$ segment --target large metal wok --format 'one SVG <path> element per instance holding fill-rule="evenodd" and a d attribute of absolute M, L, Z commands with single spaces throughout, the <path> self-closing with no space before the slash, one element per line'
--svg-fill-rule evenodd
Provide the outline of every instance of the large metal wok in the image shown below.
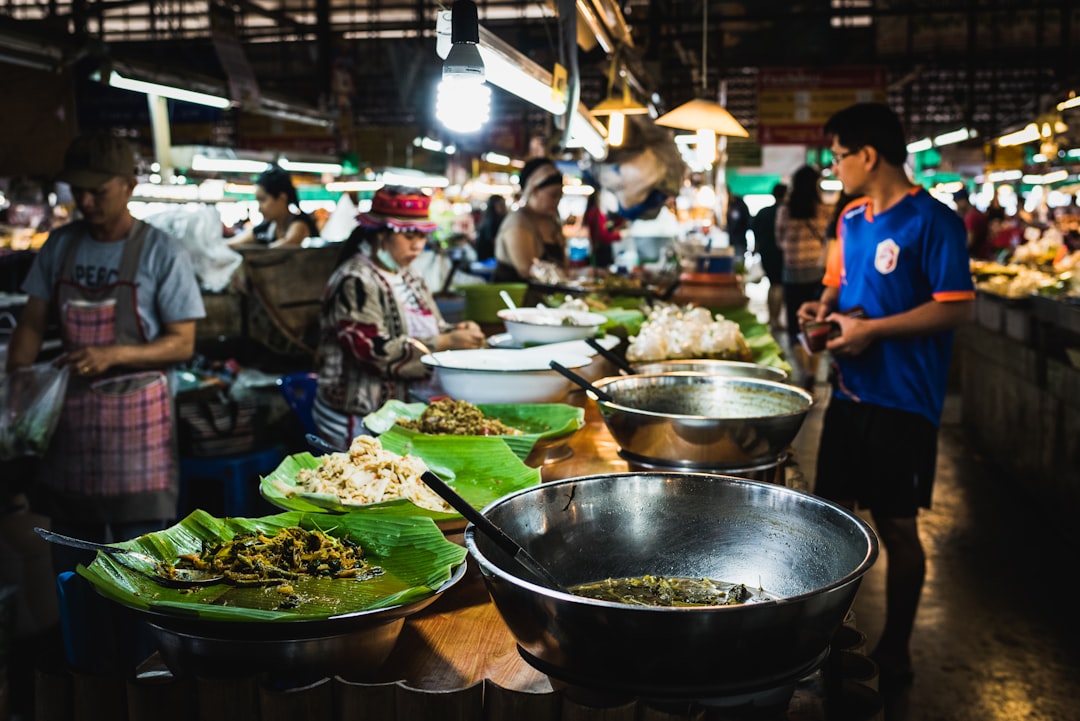
<path fill-rule="evenodd" d="M 685 372 L 757 378 L 778 381 L 786 381 L 789 377 L 787 372 L 780 368 L 749 362 L 715 359 L 674 359 L 637 363 L 631 365 L 635 372 L 642 375 L 679 372 Z"/>
<path fill-rule="evenodd" d="M 482 513 L 511 536 L 566 587 L 612 578 L 652 575 L 707 578 L 759 588 L 778 599 L 737 606 L 647 608 L 589 599 L 554 590 L 526 577 L 528 573 L 471 524 L 465 530 L 465 545 L 480 568 L 491 597 L 529 663 L 553 677 L 574 685 L 659 698 L 727 696 L 757 691 L 799 678 L 820 665 L 853 599 L 862 578 L 876 560 L 879 542 L 871 529 L 853 513 L 814 496 L 780 486 L 715 475 L 679 473 L 629 473 L 565 479 L 510 494 L 487 506 Z"/>
<path fill-rule="evenodd" d="M 797 435 L 813 402 L 813 395 L 790 384 L 756 378 L 692 374 L 651 374 L 599 379 L 594 385 L 608 394 L 612 399 L 597 401 L 602 417 L 625 459 L 681 470 L 717 470 L 745 468 L 776 461 Z"/>

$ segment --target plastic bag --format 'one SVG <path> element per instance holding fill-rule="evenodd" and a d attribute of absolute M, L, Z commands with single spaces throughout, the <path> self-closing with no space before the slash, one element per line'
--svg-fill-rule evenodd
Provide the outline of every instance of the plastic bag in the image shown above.
<path fill-rule="evenodd" d="M 228 245 L 224 237 L 220 215 L 214 207 L 194 204 L 155 213 L 143 219 L 148 223 L 172 235 L 189 254 L 202 289 L 211 292 L 219 292 L 225 289 L 236 270 L 242 264 L 243 256 Z"/>
<path fill-rule="evenodd" d="M 49 361 L 18 370 L 4 377 L 0 389 L 0 460 L 8 460 L 25 456 L 42 456 L 47 448 L 57 426 L 65 398 L 70 371 L 68 366 L 56 367 Z"/>

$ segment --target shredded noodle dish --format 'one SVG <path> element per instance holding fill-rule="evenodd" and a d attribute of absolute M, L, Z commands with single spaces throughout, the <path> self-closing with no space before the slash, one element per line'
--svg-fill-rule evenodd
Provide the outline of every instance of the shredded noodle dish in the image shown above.
<path fill-rule="evenodd" d="M 344 504 L 361 505 L 406 498 L 419 507 L 435 511 L 452 512 L 452 508 L 423 482 L 420 475 L 427 469 L 423 461 L 415 456 L 402 456 L 384 449 L 377 437 L 359 436 L 353 440 L 348 453 L 332 453 L 321 457 L 321 463 L 316 469 L 299 471 L 298 483 L 304 492 L 336 495 Z"/>

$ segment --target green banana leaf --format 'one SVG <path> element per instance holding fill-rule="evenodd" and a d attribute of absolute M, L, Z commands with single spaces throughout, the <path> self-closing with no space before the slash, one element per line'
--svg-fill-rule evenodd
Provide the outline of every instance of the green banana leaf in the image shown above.
<path fill-rule="evenodd" d="M 753 363 L 779 368 L 789 373 L 793 371 L 792 365 L 785 359 L 782 349 L 776 339 L 772 336 L 767 324 L 760 322 L 752 311 L 745 307 L 739 308 L 725 308 L 713 309 L 726 319 L 736 322 L 739 326 L 751 350 Z"/>
<path fill-rule="evenodd" d="M 383 448 L 401 455 L 419 456 L 428 467 L 456 490 L 465 500 L 478 509 L 507 494 L 540 483 L 540 470 L 526 466 L 500 437 L 463 436 L 459 437 L 447 436 L 386 434 L 380 438 Z M 305 452 L 287 456 L 275 470 L 261 479 L 260 490 L 263 497 L 275 507 L 295 511 L 346 513 L 360 509 L 383 516 L 422 516 L 441 522 L 464 522 L 463 516 L 455 512 L 441 512 L 420 508 L 407 499 L 397 499 L 375 504 L 359 505 L 343 503 L 336 495 L 309 493 L 302 490 L 298 483 L 299 470 L 318 468 L 320 459 Z"/>
<path fill-rule="evenodd" d="M 368 562 L 383 569 L 383 573 L 366 580 L 310 578 L 291 583 L 301 601 L 297 607 L 285 610 L 279 608 L 285 596 L 269 587 L 238 587 L 223 583 L 188 589 L 167 588 L 152 580 L 153 568 L 136 569 L 139 563 L 126 556 L 116 557 L 100 552 L 88 568 L 80 565 L 76 571 L 94 585 L 99 593 L 130 608 L 185 617 L 227 621 L 280 621 L 325 619 L 411 603 L 431 596 L 452 577 L 454 571 L 465 559 L 466 549 L 449 541 L 430 518 L 399 518 L 361 512 L 344 515 L 289 512 L 261 518 L 217 518 L 199 509 L 170 528 L 114 545 L 135 550 L 166 563 L 174 563 L 180 554 L 199 552 L 204 544 L 227 540 L 240 533 L 257 531 L 272 535 L 282 528 L 297 526 L 321 530 L 335 537 L 347 536 L 359 543 Z"/>
<path fill-rule="evenodd" d="M 511 427 L 525 432 L 519 436 L 494 436 L 501 439 L 524 462 L 538 441 L 555 439 L 572 434 L 584 426 L 584 409 L 566 404 L 481 404 L 477 406 L 485 416 L 499 420 Z M 382 434 L 380 438 L 385 440 L 387 436 L 403 436 L 406 440 L 421 434 L 395 424 L 399 418 L 417 420 L 427 407 L 426 403 L 407 403 L 397 400 L 390 400 L 378 410 L 364 417 L 364 424 L 371 432 Z"/>

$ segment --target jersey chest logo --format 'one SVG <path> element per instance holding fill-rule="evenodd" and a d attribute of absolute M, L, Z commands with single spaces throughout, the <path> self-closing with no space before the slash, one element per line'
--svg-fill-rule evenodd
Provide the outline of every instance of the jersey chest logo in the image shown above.
<path fill-rule="evenodd" d="M 880 242 L 876 249 L 874 265 L 878 272 L 884 275 L 893 272 L 897 267 L 900 249 L 899 246 L 893 239 L 889 238 Z"/>

